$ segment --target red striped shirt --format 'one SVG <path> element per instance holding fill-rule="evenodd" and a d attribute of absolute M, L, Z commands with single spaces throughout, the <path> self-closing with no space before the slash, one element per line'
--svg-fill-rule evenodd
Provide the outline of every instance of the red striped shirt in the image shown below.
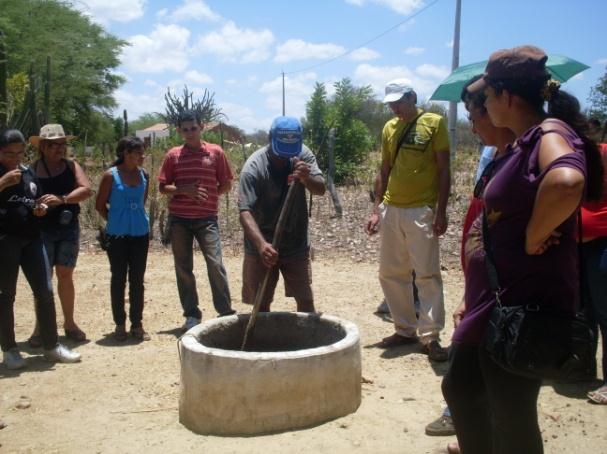
<path fill-rule="evenodd" d="M 218 185 L 222 185 L 230 181 L 234 178 L 231 168 L 223 150 L 217 145 L 201 141 L 201 148 L 195 150 L 184 145 L 172 148 L 167 152 L 158 176 L 158 181 L 163 184 L 171 184 L 177 187 L 192 184 L 198 184 L 205 187 L 208 192 L 208 199 L 200 202 L 193 200 L 185 195 L 176 194 L 169 200 L 169 212 L 175 216 L 193 219 L 217 216 L 219 196 L 217 189 Z"/>

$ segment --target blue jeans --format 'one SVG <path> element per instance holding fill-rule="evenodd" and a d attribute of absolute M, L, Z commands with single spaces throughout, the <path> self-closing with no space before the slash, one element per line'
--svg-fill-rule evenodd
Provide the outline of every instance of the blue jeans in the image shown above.
<path fill-rule="evenodd" d="M 3 352 L 17 346 L 15 338 L 13 305 L 14 305 L 19 268 L 21 268 L 34 294 L 36 318 L 39 324 L 42 343 L 45 349 L 53 349 L 58 341 L 55 307 L 52 288 L 49 262 L 41 238 L 28 239 L 10 235 L 0 234 L 0 344 Z"/>
<path fill-rule="evenodd" d="M 584 269 L 586 284 L 584 295 L 584 303 L 586 313 L 595 333 L 597 341 L 595 348 L 598 347 L 599 330 L 602 338 L 603 355 L 602 360 L 603 379 L 607 384 L 607 237 L 601 237 L 583 244 L 583 253 Z"/>
<path fill-rule="evenodd" d="M 193 273 L 193 241 L 195 237 L 201 249 L 206 262 L 208 277 L 211 288 L 213 303 L 216 311 L 221 315 L 233 313 L 227 275 L 222 259 L 221 245 L 218 225 L 216 218 L 194 219 L 181 218 L 171 215 L 170 220 L 170 237 L 174 258 L 177 286 L 184 317 L 202 318 L 202 314 L 198 306 L 199 304 L 195 277 Z"/>

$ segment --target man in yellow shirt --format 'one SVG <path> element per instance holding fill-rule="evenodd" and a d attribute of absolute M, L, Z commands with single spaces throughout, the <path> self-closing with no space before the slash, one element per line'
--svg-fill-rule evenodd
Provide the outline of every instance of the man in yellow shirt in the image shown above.
<path fill-rule="evenodd" d="M 446 361 L 448 352 L 439 345 L 439 334 L 444 326 L 444 305 L 442 279 L 440 269 L 438 237 L 445 233 L 447 226 L 446 207 L 450 189 L 450 159 L 448 135 L 444 119 L 436 114 L 424 112 L 416 107 L 417 95 L 405 79 L 396 79 L 386 85 L 384 103 L 388 104 L 395 115 L 384 127 L 382 134 L 382 164 L 376 179 L 376 199 L 373 211 L 365 227 L 367 234 L 377 233 L 380 222 L 382 227 L 379 276 L 381 285 L 395 325 L 395 333 L 383 339 L 380 346 L 387 348 L 418 342 L 422 342 L 422 350 L 434 361 Z M 420 303 L 419 320 L 416 316 L 413 296 L 413 270 Z"/>

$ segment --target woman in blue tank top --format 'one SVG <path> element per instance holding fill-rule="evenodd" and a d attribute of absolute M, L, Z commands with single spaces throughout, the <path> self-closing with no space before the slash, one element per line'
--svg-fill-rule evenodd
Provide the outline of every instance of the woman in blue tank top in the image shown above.
<path fill-rule="evenodd" d="M 147 199 L 149 177 L 141 166 L 144 158 L 144 143 L 137 137 L 124 137 L 118 143 L 116 152 L 117 159 L 111 168 L 103 174 L 96 200 L 96 209 L 106 221 L 107 252 L 111 269 L 111 302 L 113 317 L 116 326 L 114 336 L 116 340 L 123 341 L 127 340 L 125 304 L 125 291 L 127 276 L 129 281 L 129 319 L 131 323 L 130 335 L 138 341 L 149 340 L 149 336 L 143 328 L 142 317 L 144 302 L 144 280 L 149 244 L 149 219 L 145 209 L 145 203 Z"/>

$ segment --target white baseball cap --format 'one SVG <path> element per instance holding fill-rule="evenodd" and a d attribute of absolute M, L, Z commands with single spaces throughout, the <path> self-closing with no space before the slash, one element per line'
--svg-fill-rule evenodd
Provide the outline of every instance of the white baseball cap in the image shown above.
<path fill-rule="evenodd" d="M 389 103 L 397 101 L 402 98 L 405 94 L 414 93 L 413 88 L 409 84 L 410 81 L 407 79 L 395 79 L 389 82 L 388 82 L 385 88 L 385 96 L 382 103 Z"/>

